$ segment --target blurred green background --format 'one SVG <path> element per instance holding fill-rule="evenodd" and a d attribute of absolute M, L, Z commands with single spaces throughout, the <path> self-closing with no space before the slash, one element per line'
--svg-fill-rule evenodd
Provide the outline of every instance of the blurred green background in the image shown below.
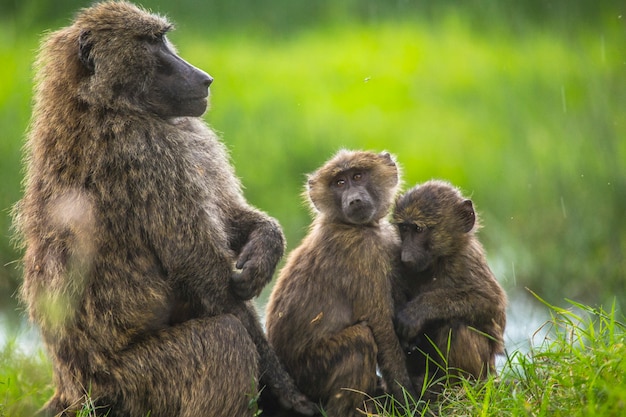
<path fill-rule="evenodd" d="M 391 151 L 403 167 L 405 188 L 435 177 L 452 181 L 476 202 L 484 226 L 480 234 L 495 273 L 514 301 L 526 286 L 550 302 L 561 304 L 566 297 L 595 305 L 626 302 L 626 4 L 623 0 L 527 0 L 384 0 L 229 0 L 187 0 L 169 1 L 145 0 L 143 6 L 168 16 L 178 28 L 169 36 L 185 59 L 213 75 L 212 108 L 204 117 L 226 142 L 249 201 L 281 221 L 291 250 L 300 242 L 311 220 L 301 196 L 305 177 L 341 147 Z M 14 294 L 20 281 L 19 254 L 11 243 L 10 210 L 21 194 L 21 149 L 29 121 L 34 59 L 41 33 L 68 24 L 78 8 L 90 5 L 89 1 L 0 0 L 0 279 L 0 310 L 5 312 L 9 334 L 18 309 Z"/>

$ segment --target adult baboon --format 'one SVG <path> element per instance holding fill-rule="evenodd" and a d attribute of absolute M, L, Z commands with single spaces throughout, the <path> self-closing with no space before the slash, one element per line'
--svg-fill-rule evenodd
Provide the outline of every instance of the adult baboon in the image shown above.
<path fill-rule="evenodd" d="M 342 150 L 308 178 L 308 196 L 317 213 L 309 233 L 298 248 L 291 253 L 275 285 L 267 307 L 267 331 L 270 342 L 301 390 L 313 400 L 320 401 L 329 416 L 357 416 L 356 408 L 363 407 L 364 395 L 375 395 L 377 387 L 376 366 L 380 366 L 384 380 L 394 394 L 402 398 L 401 385 L 412 392 L 401 349 L 393 327 L 393 311 L 390 282 L 394 254 L 399 251 L 399 240 L 393 228 L 385 218 L 393 201 L 399 179 L 398 169 L 390 154 Z"/>
<path fill-rule="evenodd" d="M 105 2 L 81 11 L 72 25 L 49 35 L 40 50 L 33 117 L 27 145 L 27 171 L 24 198 L 17 206 L 15 220 L 25 245 L 23 299 L 52 359 L 56 392 L 43 411 L 47 416 L 76 410 L 84 394 L 89 392 L 99 412 L 128 416 L 248 416 L 250 397 L 256 395 L 259 375 L 287 406 L 311 415 L 314 406 L 297 390 L 265 338 L 253 305 L 248 302 L 269 281 L 284 250 L 284 239 L 278 222 L 247 204 L 222 143 L 199 117 L 206 111 L 210 76 L 179 58 L 165 36 L 171 25 L 168 21 L 125 2 Z"/>
<path fill-rule="evenodd" d="M 399 229 L 402 242 L 399 282 L 394 289 L 397 312 L 397 329 L 402 342 L 410 346 L 407 365 L 416 390 L 422 390 L 427 368 L 430 380 L 437 378 L 447 366 L 451 372 L 482 379 L 495 370 L 495 354 L 503 352 L 503 334 L 505 326 L 506 296 L 487 264 L 483 248 L 475 234 L 477 220 L 472 201 L 463 197 L 458 190 L 446 182 L 434 180 L 413 188 L 398 199 L 393 214 L 393 222 Z"/>

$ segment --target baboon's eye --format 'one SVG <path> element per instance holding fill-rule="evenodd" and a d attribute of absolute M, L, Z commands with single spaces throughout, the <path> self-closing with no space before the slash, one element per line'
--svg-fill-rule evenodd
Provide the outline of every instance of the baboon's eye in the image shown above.
<path fill-rule="evenodd" d="M 355 173 L 353 176 L 353 180 L 358 181 L 360 181 L 362 178 L 362 174 L 360 173 Z"/>
<path fill-rule="evenodd" d="M 399 223 L 398 226 L 401 233 L 422 233 L 425 229 L 425 228 L 416 224 L 412 223 Z"/>
<path fill-rule="evenodd" d="M 141 37 L 144 41 L 150 44 L 154 45 L 165 42 L 164 41 L 164 36 L 166 36 L 162 33 L 155 33 L 157 34 L 152 34 L 146 35 Z"/>
<path fill-rule="evenodd" d="M 346 181 L 343 179 L 339 179 L 335 181 L 335 185 L 338 187 L 342 187 L 344 186 Z"/>
<path fill-rule="evenodd" d="M 159 59 L 157 62 L 157 69 L 160 74 L 169 76 L 170 75 L 174 74 L 175 70 L 174 65 L 173 67 L 172 63 L 164 59 Z"/>

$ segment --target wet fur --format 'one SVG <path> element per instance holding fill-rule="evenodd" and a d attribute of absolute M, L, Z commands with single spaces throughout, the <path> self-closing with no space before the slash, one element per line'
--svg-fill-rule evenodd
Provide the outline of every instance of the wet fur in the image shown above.
<path fill-rule="evenodd" d="M 150 93 L 157 66 L 144 42 L 167 32 L 172 26 L 166 19 L 123 2 L 105 2 L 81 11 L 71 25 L 46 36 L 39 52 L 32 121 L 25 150 L 27 166 L 23 197 L 15 209 L 15 224 L 24 247 L 24 282 L 20 293 L 31 319 L 39 328 L 53 367 L 55 394 L 43 411 L 44 416 L 77 410 L 88 392 L 101 414 L 133 416 L 250 416 L 249 402 L 261 383 L 267 383 L 288 407 L 311 408 L 281 366 L 265 338 L 253 305 L 247 299 L 259 293 L 271 277 L 284 249 L 284 238 L 278 222 L 247 204 L 223 143 L 199 117 L 168 118 L 154 114 Z"/>
<path fill-rule="evenodd" d="M 428 364 L 430 380 L 437 379 L 445 368 L 451 373 L 480 378 L 495 372 L 495 355 L 504 351 L 503 334 L 506 322 L 506 295 L 488 266 L 484 250 L 475 233 L 479 225 L 471 201 L 464 198 L 458 190 L 448 183 L 434 180 L 413 188 L 398 198 L 393 215 L 394 224 L 420 226 L 424 235 L 420 247 L 410 246 L 406 238 L 402 243 L 403 259 L 412 261 L 401 266 L 397 282 L 394 288 L 398 325 L 403 345 L 408 346 L 407 364 L 416 390 L 422 390 L 429 356 L 432 362 Z"/>
<path fill-rule="evenodd" d="M 273 290 L 267 308 L 267 326 L 268 338 L 302 391 L 315 401 L 319 401 L 330 416 L 348 416 L 359 415 L 355 408 L 363 408 L 363 394 L 373 396 L 381 392 L 377 386 L 376 365 L 380 366 L 383 378 L 391 392 L 399 396 L 403 395 L 400 385 L 410 386 L 398 340 L 394 333 L 392 321 L 393 311 L 390 283 L 392 262 L 399 247 L 398 236 L 385 217 L 392 203 L 399 179 L 398 167 L 390 155 L 359 151 L 343 151 L 338 153 L 309 177 L 306 194 L 309 198 L 315 215 L 310 231 L 299 246 L 290 254 Z M 351 169 L 355 172 L 368 171 L 370 180 L 369 195 L 376 202 L 374 219 L 366 224 L 348 223 L 330 188 L 336 176 Z"/>

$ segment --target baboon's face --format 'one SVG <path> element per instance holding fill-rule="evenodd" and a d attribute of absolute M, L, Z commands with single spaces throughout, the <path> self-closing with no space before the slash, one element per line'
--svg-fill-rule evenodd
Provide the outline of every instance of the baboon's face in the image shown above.
<path fill-rule="evenodd" d="M 94 102 L 109 100 L 114 103 L 116 99 L 128 100 L 142 109 L 164 118 L 181 117 L 185 116 L 196 117 L 201 116 L 206 110 L 208 105 L 209 87 L 214 79 L 203 71 L 194 67 L 178 56 L 165 36 L 165 32 L 156 35 L 126 36 L 123 32 L 117 37 L 90 30 L 82 30 L 79 39 L 78 58 L 93 79 L 91 94 L 95 94 Z"/>
<path fill-rule="evenodd" d="M 148 94 L 148 104 L 153 112 L 165 118 L 172 117 L 190 116 L 194 117 L 201 116 L 206 110 L 208 103 L 209 87 L 214 79 L 203 71 L 191 65 L 177 55 L 172 49 L 164 36 L 148 42 L 148 50 L 155 55 L 157 64 L 156 74 Z"/>
<path fill-rule="evenodd" d="M 397 224 L 401 239 L 401 260 L 404 265 L 410 269 L 419 272 L 426 270 L 432 265 L 434 258 L 432 240 L 432 229 L 422 223 L 418 220 L 418 222 L 407 220 Z"/>
<path fill-rule="evenodd" d="M 340 211 L 342 220 L 351 224 L 365 224 L 371 222 L 376 213 L 377 204 L 372 194 L 369 189 L 370 183 L 370 172 L 367 170 L 351 169 L 342 172 L 334 177 L 330 185 L 334 197 L 335 205 Z"/>
<path fill-rule="evenodd" d="M 462 236 L 470 232 L 475 224 L 475 214 L 472 201 L 464 198 L 451 186 L 434 182 L 429 182 L 424 185 L 413 188 L 398 199 L 393 214 L 393 222 L 398 228 L 402 242 L 401 251 L 401 260 L 404 265 L 413 271 L 420 272 L 424 271 L 433 265 L 438 259 L 458 253 L 463 244 Z"/>
<path fill-rule="evenodd" d="M 438 221 L 441 217 L 441 208 L 438 199 L 428 194 L 425 187 L 411 189 L 398 199 L 393 214 L 393 223 L 397 226 L 401 239 L 401 261 L 409 269 L 418 272 L 428 269 L 434 261 L 437 249 L 436 239 L 437 235 L 432 232 L 439 226 Z"/>

